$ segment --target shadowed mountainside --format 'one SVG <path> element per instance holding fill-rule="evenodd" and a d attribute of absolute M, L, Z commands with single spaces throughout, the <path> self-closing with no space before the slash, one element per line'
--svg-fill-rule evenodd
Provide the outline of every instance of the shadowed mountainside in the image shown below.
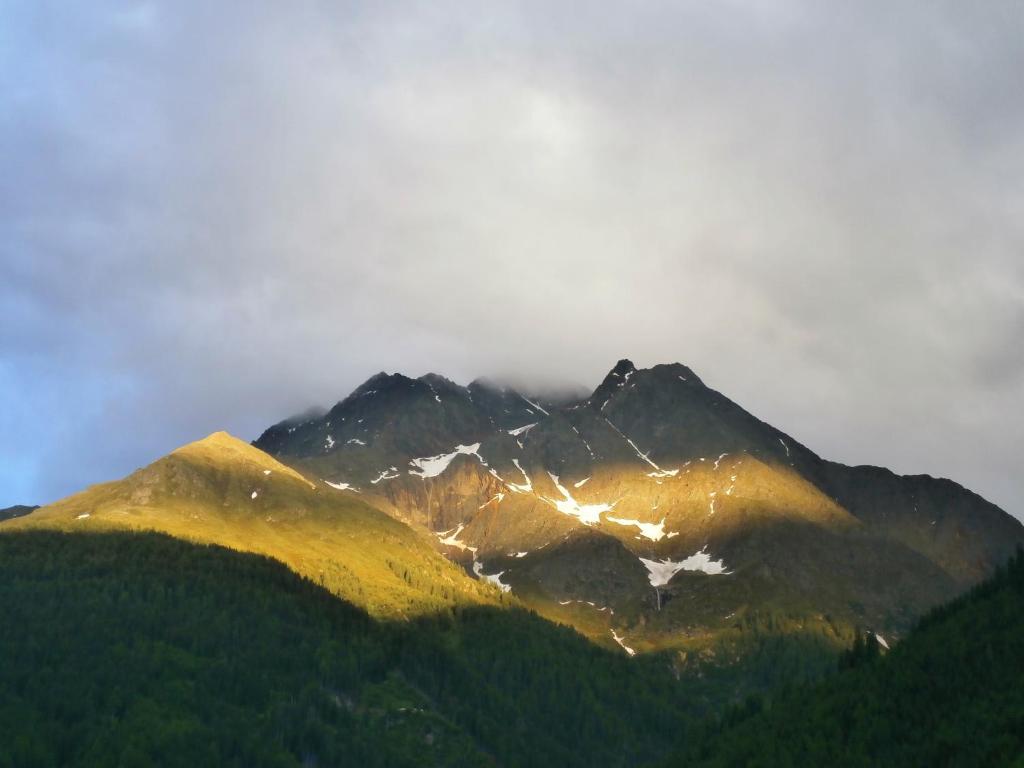
<path fill-rule="evenodd" d="M 903 477 L 871 467 L 847 467 L 827 461 L 709 387 L 688 367 L 674 363 L 641 370 L 622 359 L 588 398 L 546 403 L 479 379 L 465 388 L 433 374 L 416 379 L 379 373 L 323 415 L 272 426 L 254 443 L 315 481 L 335 483 L 401 520 L 435 533 L 441 551 L 476 575 L 495 581 L 549 618 L 571 623 L 598 641 L 640 651 L 668 648 L 701 652 L 724 638 L 743 633 L 747 623 L 777 622 L 789 631 L 823 633 L 840 645 L 858 625 L 899 637 L 926 608 L 949 598 L 983 578 L 1024 539 L 1022 524 L 990 503 L 950 481 L 921 476 Z"/>

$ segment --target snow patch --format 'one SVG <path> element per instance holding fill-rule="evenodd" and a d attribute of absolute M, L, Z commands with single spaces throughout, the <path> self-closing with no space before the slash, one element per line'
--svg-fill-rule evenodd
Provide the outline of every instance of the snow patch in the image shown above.
<path fill-rule="evenodd" d="M 371 480 L 371 484 L 377 484 L 384 480 L 396 479 L 400 476 L 396 467 L 391 467 L 382 471 L 381 471 L 377 478 Z"/>
<path fill-rule="evenodd" d="M 80 520 L 89 518 L 91 516 L 90 513 L 83 513 L 79 515 L 75 518 Z"/>
<path fill-rule="evenodd" d="M 680 561 L 673 561 L 669 559 L 659 560 L 651 560 L 644 558 L 639 558 L 642 564 L 648 569 L 650 585 L 657 587 L 666 585 L 681 570 L 698 571 L 711 575 L 728 575 L 723 560 L 714 560 L 705 548 Z"/>
<path fill-rule="evenodd" d="M 591 477 L 587 477 L 573 484 L 576 489 L 581 488 L 587 481 L 591 479 Z"/>
<path fill-rule="evenodd" d="M 624 439 L 634 450 L 638 457 L 653 467 L 656 471 L 661 472 L 662 470 L 658 465 L 649 458 L 649 456 L 641 451 L 632 440 L 623 433 L 613 424 L 606 417 L 605 419 L 606 423 Z"/>
<path fill-rule="evenodd" d="M 488 582 L 497 587 L 503 592 L 511 592 L 511 586 L 503 583 L 500 578 L 506 571 L 501 571 L 496 574 L 485 574 L 483 571 L 483 563 L 474 559 L 473 568 L 474 574 L 481 580 Z"/>
<path fill-rule="evenodd" d="M 360 446 L 364 446 L 367 444 L 361 440 L 357 438 L 352 438 L 348 440 L 347 439 L 346 444 L 355 444 Z"/>
<path fill-rule="evenodd" d="M 457 528 L 451 531 L 442 532 L 436 534 L 441 544 L 454 547 L 465 551 L 469 551 L 475 555 L 477 548 L 468 545 L 457 538 L 464 528 L 464 524 L 460 524 Z M 474 571 L 476 567 L 476 563 L 474 558 Z"/>
<path fill-rule="evenodd" d="M 522 395 L 519 396 L 531 406 L 545 415 L 550 415 L 546 410 L 537 404 Z"/>
<path fill-rule="evenodd" d="M 344 482 L 335 483 L 325 480 L 322 481 L 329 486 L 338 490 L 349 490 L 358 493 L 361 491 L 359 491 L 348 483 Z"/>
<path fill-rule="evenodd" d="M 325 449 L 329 451 L 333 448 L 336 443 L 332 435 L 328 434 L 325 441 Z"/>
<path fill-rule="evenodd" d="M 253 491 L 251 494 L 251 499 L 255 500 L 258 496 L 258 491 Z"/>
<path fill-rule="evenodd" d="M 539 422 L 535 422 L 533 423 L 527 424 L 517 428 L 513 429 L 507 431 L 508 434 L 514 436 L 518 436 L 527 432 Z"/>
<path fill-rule="evenodd" d="M 567 599 L 569 600 L 559 601 L 560 605 L 565 606 L 574 603 L 581 605 L 586 605 L 594 609 L 599 612 L 608 612 L 614 616 L 614 609 L 609 608 L 608 606 L 599 606 L 593 601 L 577 599 Z"/>
<path fill-rule="evenodd" d="M 884 637 L 878 633 L 875 633 L 875 637 L 878 642 L 881 646 L 887 650 L 891 649 L 890 648 Z"/>
<path fill-rule="evenodd" d="M 471 445 L 459 445 L 452 452 L 435 456 L 413 459 L 409 464 L 415 468 L 409 470 L 409 474 L 417 475 L 422 478 L 435 477 L 443 473 L 457 455 L 475 455 L 482 464 L 486 464 L 478 453 L 481 443 L 476 443 Z"/>
<path fill-rule="evenodd" d="M 596 458 L 594 453 L 591 447 L 587 441 L 583 438 L 576 426 L 572 426 L 573 431 L 575 432 L 588 451 L 588 452 L 592 458 Z"/>
<path fill-rule="evenodd" d="M 624 641 L 624 638 L 619 636 L 613 628 L 610 631 L 613 638 L 617 644 L 625 650 L 627 654 L 631 657 L 636 655 L 636 651 L 634 649 L 627 646 Z"/>
<path fill-rule="evenodd" d="M 263 470 L 263 474 L 267 476 L 269 476 L 270 475 L 272 471 L 270 470 Z"/>
<path fill-rule="evenodd" d="M 675 469 L 671 470 L 660 470 L 653 472 L 647 473 L 647 476 L 654 478 L 660 478 L 675 477 L 678 473 L 680 469 Z"/>
<path fill-rule="evenodd" d="M 609 516 L 606 519 L 610 522 L 625 526 L 630 525 L 636 526 L 640 530 L 641 536 L 645 537 L 653 541 L 657 541 L 666 537 L 666 533 L 664 529 L 665 521 L 664 517 L 658 524 L 650 523 L 644 523 L 638 520 L 618 518 Z"/>
<path fill-rule="evenodd" d="M 615 504 L 600 504 L 580 505 L 565 487 L 560 484 L 558 476 L 548 472 L 550 478 L 564 498 L 560 500 L 544 498 L 544 500 L 551 504 L 560 512 L 577 518 L 586 525 L 594 525 L 600 523 L 601 512 L 611 511 Z"/>
<path fill-rule="evenodd" d="M 494 496 L 490 499 L 482 504 L 478 509 L 482 509 L 492 503 L 497 502 L 501 502 L 504 498 L 506 494 L 499 492 Z"/>
<path fill-rule="evenodd" d="M 525 484 L 520 484 L 506 483 L 507 487 L 514 492 L 525 493 L 530 493 L 533 491 L 532 482 L 521 466 L 518 459 L 513 459 L 513 463 L 523 476 L 525 480 Z"/>

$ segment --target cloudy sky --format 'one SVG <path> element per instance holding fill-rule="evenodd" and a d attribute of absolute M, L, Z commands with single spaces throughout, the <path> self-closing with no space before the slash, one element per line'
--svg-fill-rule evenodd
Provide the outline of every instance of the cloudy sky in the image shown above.
<path fill-rule="evenodd" d="M 315 403 L 329 405 L 376 371 L 441 372 L 462 383 L 482 374 L 595 385 L 620 356 L 642 365 L 682 360 L 716 388 L 829 458 L 955 478 L 1021 517 L 1024 511 L 1024 4 L 1012 2 L 583 2 L 98 2 L 79 4 L 0 0 L 0 505 L 48 502 L 90 483 L 119 477 L 181 444 L 222 428 L 251 440 L 267 425 Z"/>

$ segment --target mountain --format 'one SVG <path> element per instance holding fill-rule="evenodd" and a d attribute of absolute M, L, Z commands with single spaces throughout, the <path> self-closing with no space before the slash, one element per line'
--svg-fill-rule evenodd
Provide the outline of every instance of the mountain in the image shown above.
<path fill-rule="evenodd" d="M 1003 764 L 1019 754 L 1020 578 L 1024 555 L 998 570 L 1024 540 L 1022 524 L 952 481 L 831 463 L 704 384 L 692 370 L 677 363 L 640 370 L 623 359 L 592 393 L 526 392 L 482 379 L 463 387 L 442 377 L 378 374 L 328 411 L 310 411 L 269 428 L 252 446 L 221 432 L 181 448 L 130 475 L 0 523 L 0 765 L 313 765 L 643 765 L 674 755 L 668 764 L 931 764 L 948 748 L 965 765 Z M 928 609 L 966 591 L 967 596 L 919 621 Z"/>
<path fill-rule="evenodd" d="M 776 697 L 767 708 L 755 701 L 722 717 L 700 733 L 692 735 L 687 748 L 665 766 L 791 766 L 795 765 L 870 766 L 946 765 L 987 767 L 1024 764 L 1024 551 L 1020 551 L 996 576 L 954 602 L 930 613 L 905 640 L 888 652 L 872 635 L 844 658 L 844 671 L 811 688 L 794 690 Z"/>
<path fill-rule="evenodd" d="M 15 505 L 7 508 L 0 509 L 0 522 L 29 514 L 38 508 L 38 506 Z"/>
<path fill-rule="evenodd" d="M 824 459 L 706 385 L 688 367 L 675 363 L 642 370 L 622 359 L 587 398 L 545 402 L 481 379 L 463 387 L 434 374 L 414 379 L 398 374 L 377 374 L 324 414 L 273 425 L 253 444 L 314 481 L 346 486 L 348 493 L 435 537 L 438 548 L 469 572 L 498 584 L 545 617 L 572 625 L 596 641 L 629 653 L 673 649 L 685 662 L 731 655 L 761 629 L 812 637 L 838 648 L 852 640 L 856 627 L 869 627 L 890 639 L 904 634 L 923 611 L 977 583 L 1008 557 L 1024 536 L 1021 524 L 994 505 L 950 481 L 921 476 L 901 477 L 879 468 L 844 466 Z"/>
<path fill-rule="evenodd" d="M 447 561 L 411 529 L 364 502 L 360 496 L 309 480 L 257 449 L 221 431 L 181 448 L 124 479 L 99 485 L 3 524 L 3 530 L 52 529 L 79 532 L 118 530 L 157 530 L 192 541 L 215 544 L 271 556 L 376 616 L 405 617 L 437 612 L 461 604 L 499 604 L 502 594 L 493 586 L 472 579 Z"/>

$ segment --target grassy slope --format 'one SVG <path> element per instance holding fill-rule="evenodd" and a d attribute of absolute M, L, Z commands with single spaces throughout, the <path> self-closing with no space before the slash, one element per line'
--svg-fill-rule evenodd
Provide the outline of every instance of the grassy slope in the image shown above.
<path fill-rule="evenodd" d="M 461 604 L 496 604 L 502 599 L 494 588 L 479 583 L 440 556 L 413 530 L 361 501 L 358 495 L 314 483 L 262 452 L 222 432 L 181 448 L 123 480 L 94 486 L 24 517 L 5 522 L 2 530 L 53 528 L 70 531 L 123 529 L 160 531 L 193 541 L 211 543 L 272 556 L 378 617 L 408 617 L 436 612 Z"/>

